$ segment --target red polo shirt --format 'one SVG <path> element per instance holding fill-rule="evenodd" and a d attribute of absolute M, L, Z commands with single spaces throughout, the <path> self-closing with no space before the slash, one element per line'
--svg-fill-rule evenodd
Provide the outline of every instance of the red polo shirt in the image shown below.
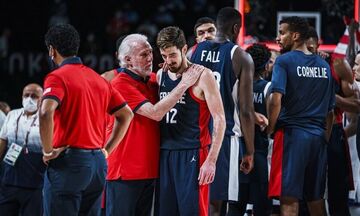
<path fill-rule="evenodd" d="M 113 113 L 127 104 L 118 91 L 114 90 L 108 82 L 91 69 L 83 65 L 78 57 L 67 58 L 58 68 L 46 76 L 44 84 L 44 92 L 43 99 L 51 98 L 57 101 L 59 105 L 54 114 L 54 131 L 53 144 L 54 148 L 68 145 L 75 148 L 92 149 L 102 148 L 105 142 L 106 118 L 107 113 Z"/>
<path fill-rule="evenodd" d="M 108 156 L 108 171 L 107 180 L 114 180 L 121 179 L 126 180 L 158 178 L 160 135 L 159 126 L 158 122 L 136 113 L 137 110 L 144 104 L 148 102 L 155 104 L 158 100 L 158 86 L 156 80 L 156 75 L 152 74 L 149 80 L 145 80 L 141 77 L 127 69 L 123 69 L 123 71 L 112 80 L 111 83 L 115 89 L 116 89 L 123 95 L 129 106 L 134 111 L 134 117 L 125 136 L 122 141 L 114 151 Z"/>

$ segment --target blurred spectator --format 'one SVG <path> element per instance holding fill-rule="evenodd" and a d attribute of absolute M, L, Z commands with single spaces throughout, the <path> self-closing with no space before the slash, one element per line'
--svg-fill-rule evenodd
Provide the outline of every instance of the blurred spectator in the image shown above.
<path fill-rule="evenodd" d="M 8 53 L 9 45 L 9 39 L 11 35 L 11 30 L 7 28 L 6 27 L 3 31 L 1 36 L 0 37 L 0 58 L 4 58 L 7 57 Z"/>
<path fill-rule="evenodd" d="M 7 116 L 0 133 L 0 159 L 4 155 L 4 159 L 1 163 L 1 168 L 2 174 L 0 190 L 0 211 L 2 215 L 42 215 L 42 194 L 43 180 L 45 169 L 45 165 L 42 160 L 42 150 L 39 129 L 38 109 L 40 104 L 40 99 L 43 92 L 42 88 L 37 84 L 29 84 L 23 89 L 22 100 L 23 108 L 11 111 Z"/>
<path fill-rule="evenodd" d="M 57 25 L 55 24 L 64 23 L 69 23 L 68 11 L 68 7 L 66 1 L 62 0 L 55 0 L 52 5 L 50 10 L 51 16 L 49 20 L 48 26 Z"/>
<path fill-rule="evenodd" d="M 0 111 L 2 111 L 5 115 L 9 114 L 7 113 L 10 112 L 11 109 L 9 105 L 7 105 L 9 104 L 3 101 L 0 101 Z"/>

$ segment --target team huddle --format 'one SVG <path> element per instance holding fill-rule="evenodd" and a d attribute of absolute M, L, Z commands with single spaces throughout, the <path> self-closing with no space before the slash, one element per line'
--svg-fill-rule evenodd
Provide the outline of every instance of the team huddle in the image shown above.
<path fill-rule="evenodd" d="M 317 52 L 318 39 L 305 19 L 297 17 L 287 17 L 280 21 L 277 39 L 281 54 L 276 59 L 266 45 L 254 44 L 244 50 L 236 44 L 241 26 L 241 14 L 233 8 L 227 7 L 220 10 L 215 22 L 209 18 L 200 18 L 194 28 L 197 44 L 188 49 L 184 33 L 179 27 L 171 26 L 162 29 L 157 35 L 156 44 L 163 60 L 160 71 L 153 72 L 153 49 L 146 36 L 137 33 L 127 35 L 118 41 L 116 55 L 120 67 L 100 75 L 85 65 L 77 55 L 80 44 L 79 34 L 73 26 L 66 24 L 52 26 L 44 37 L 50 58 L 58 67 L 46 76 L 43 89 L 34 83 L 24 88 L 23 101 L 33 101 L 32 109 L 27 105 L 8 116 L 0 133 L 0 156 L 4 157 L 0 173 L 5 181 L 0 192 L 0 211 L 7 215 L 92 215 L 120 216 L 151 215 L 169 216 L 178 215 L 245 215 L 248 203 L 253 205 L 252 211 L 254 215 L 270 215 L 275 213 L 272 204 L 273 199 L 280 200 L 280 215 L 299 215 L 302 203 L 307 203 L 307 209 L 311 215 L 326 215 L 324 196 L 327 177 L 329 210 L 331 215 L 350 215 L 339 194 L 346 193 L 347 186 L 341 187 L 334 170 L 346 170 L 346 165 L 334 167 L 328 162 L 330 143 L 337 143 L 345 132 L 334 117 L 341 99 L 350 113 L 357 109 L 356 99 L 349 99 L 349 93 L 338 99 L 339 86 L 335 81 L 354 83 L 343 60 L 333 67 Z M 269 146 L 273 139 L 271 162 L 268 161 Z M 21 180 L 37 175 L 35 183 Z M 315 51 L 309 41 L 310 37 L 316 40 Z M 28 197 L 19 203 L 17 196 Z M 31 119 L 31 123 L 18 123 L 27 119 Z M 360 57 L 355 59 L 355 64 L 360 64 Z M 30 165 L 35 173 L 29 173 Z M 37 141 L 28 142 L 29 137 Z M 32 124 L 37 130 L 31 130 Z"/>

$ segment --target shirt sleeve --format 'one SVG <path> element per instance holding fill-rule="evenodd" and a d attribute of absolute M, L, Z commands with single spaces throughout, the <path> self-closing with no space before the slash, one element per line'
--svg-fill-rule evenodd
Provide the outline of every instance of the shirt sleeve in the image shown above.
<path fill-rule="evenodd" d="M 5 119 L 0 131 L 0 138 L 4 140 L 7 140 L 8 132 L 8 127 L 10 126 L 9 124 L 9 120 L 12 114 L 12 112 L 9 112 Z"/>
<path fill-rule="evenodd" d="M 150 101 L 146 98 L 144 94 L 139 91 L 136 87 L 125 81 L 121 81 L 117 82 L 112 82 L 113 87 L 121 93 L 134 113 L 144 104 Z"/>
<path fill-rule="evenodd" d="M 59 104 L 60 105 L 63 98 L 65 94 L 65 86 L 63 80 L 59 77 L 55 75 L 51 74 L 50 74 L 45 78 L 44 85 L 44 91 L 43 95 L 42 100 L 50 98 L 51 99 L 56 100 Z"/>
<path fill-rule="evenodd" d="M 278 57 L 275 62 L 273 69 L 271 84 L 270 92 L 272 93 L 274 92 L 278 92 L 284 95 L 285 95 L 286 91 L 287 77 L 286 64 L 285 66 L 283 58 L 279 57 Z"/>
<path fill-rule="evenodd" d="M 109 84 L 110 91 L 110 95 L 111 94 L 108 108 L 107 112 L 110 114 L 112 114 L 124 107 L 127 104 L 125 100 L 120 93 Z"/>

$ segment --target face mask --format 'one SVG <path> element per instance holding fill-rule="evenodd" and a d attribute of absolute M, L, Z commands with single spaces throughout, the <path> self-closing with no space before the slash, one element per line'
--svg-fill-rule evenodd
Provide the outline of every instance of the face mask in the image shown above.
<path fill-rule="evenodd" d="M 37 104 L 37 100 L 33 99 L 30 97 L 25 97 L 27 98 L 23 98 L 22 103 L 24 110 L 28 112 L 34 112 L 38 109 Z"/>

